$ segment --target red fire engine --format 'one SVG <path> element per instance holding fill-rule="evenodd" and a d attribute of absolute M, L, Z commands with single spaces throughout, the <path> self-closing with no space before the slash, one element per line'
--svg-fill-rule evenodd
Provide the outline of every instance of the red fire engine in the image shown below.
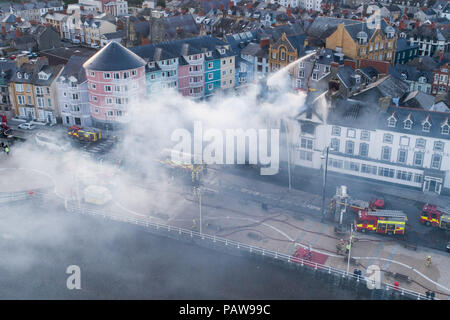
<path fill-rule="evenodd" d="M 450 230 L 450 208 L 446 208 L 438 207 L 435 205 L 431 205 L 427 203 L 423 208 L 420 219 L 420 222 L 428 226 L 432 226 L 441 228 L 446 230 Z"/>
<path fill-rule="evenodd" d="M 358 212 L 358 218 L 355 223 L 356 231 L 364 232 L 369 231 L 374 231 L 381 234 L 389 234 L 400 235 L 405 234 L 405 226 L 407 219 L 406 214 L 401 211 L 392 210 L 362 211 L 362 210 Z"/>

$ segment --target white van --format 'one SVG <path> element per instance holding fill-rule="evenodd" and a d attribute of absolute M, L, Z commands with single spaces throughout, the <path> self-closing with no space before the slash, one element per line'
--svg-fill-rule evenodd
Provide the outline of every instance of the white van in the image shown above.
<path fill-rule="evenodd" d="M 68 151 L 70 148 L 70 143 L 66 141 L 62 141 L 62 138 L 58 138 L 52 135 L 42 132 L 40 132 L 35 135 L 35 140 L 38 146 L 41 146 L 53 151 Z"/>

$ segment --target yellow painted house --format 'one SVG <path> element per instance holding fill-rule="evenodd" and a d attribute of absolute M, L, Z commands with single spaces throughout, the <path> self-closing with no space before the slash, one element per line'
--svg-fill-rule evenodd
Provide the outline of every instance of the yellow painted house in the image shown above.
<path fill-rule="evenodd" d="M 369 29 L 367 22 L 353 20 L 349 20 L 337 25 L 337 29 L 330 35 L 326 39 L 326 48 L 338 51 L 355 60 L 358 62 L 362 59 L 366 59 L 390 62 L 394 64 L 397 35 L 394 28 L 390 26 L 382 19 L 379 25 Z"/>

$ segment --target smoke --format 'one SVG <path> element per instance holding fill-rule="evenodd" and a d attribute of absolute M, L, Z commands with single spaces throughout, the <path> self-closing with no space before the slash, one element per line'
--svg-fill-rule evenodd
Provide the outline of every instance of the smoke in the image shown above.
<path fill-rule="evenodd" d="M 169 89 L 153 95 L 145 101 L 132 101 L 124 128 L 117 132 L 120 141 L 110 154 L 101 156 L 102 160 L 87 157 L 78 146 L 66 152 L 55 152 L 36 146 L 33 135 L 24 143 L 17 143 L 11 146 L 11 155 L 0 160 L 0 167 L 3 181 L 7 181 L 0 193 L 15 191 L 32 192 L 48 192 L 56 196 L 38 205 L 26 202 L 20 207 L 0 203 L 0 231 L 4 244 L 0 250 L 7 253 L 0 262 L 0 269 L 13 276 L 29 272 L 46 257 L 40 254 L 41 247 L 54 253 L 50 248 L 61 247 L 79 247 L 81 243 L 71 243 L 74 230 L 83 230 L 92 228 L 80 219 L 69 219 L 64 209 L 64 201 L 83 198 L 85 188 L 91 185 L 107 187 L 112 196 L 112 200 L 99 209 L 133 217 L 144 217 L 157 222 L 166 223 L 172 217 L 185 215 L 187 221 L 192 221 L 192 202 L 186 202 L 186 197 L 193 197 L 190 185 L 177 184 L 158 163 L 159 153 L 165 148 L 171 148 L 174 143 L 170 138 L 173 131 L 181 127 L 191 131 L 194 121 L 201 121 L 204 128 L 212 128 L 221 130 L 238 128 L 245 130 L 251 128 L 257 129 L 277 125 L 282 118 L 294 117 L 302 109 L 306 95 L 292 92 L 290 81 L 285 79 L 285 70 L 281 70 L 282 77 L 275 76 L 268 80 L 268 87 L 261 84 L 251 84 L 237 92 L 222 92 L 204 100 L 194 100 Z M 70 139 L 64 131 L 47 132 L 59 139 Z M 106 236 L 112 241 L 121 233 L 120 228 L 116 228 Z M 115 247 L 106 247 L 105 250 L 114 251 Z M 63 261 L 69 265 L 77 261 Z M 91 230 L 94 234 L 104 230 Z M 131 187 L 141 187 L 139 192 Z M 173 200 L 175 191 L 179 196 Z M 154 212 L 162 214 L 155 217 Z M 123 164 L 119 169 L 118 162 Z"/>

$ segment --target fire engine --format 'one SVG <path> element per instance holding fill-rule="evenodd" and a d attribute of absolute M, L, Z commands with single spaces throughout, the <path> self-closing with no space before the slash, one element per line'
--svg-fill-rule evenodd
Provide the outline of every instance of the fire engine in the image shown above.
<path fill-rule="evenodd" d="M 355 223 L 356 231 L 364 232 L 369 231 L 374 231 L 381 234 L 388 234 L 401 235 L 405 234 L 405 225 L 407 220 L 407 216 L 404 212 L 395 210 L 380 210 L 374 211 L 360 210 L 358 213 L 358 218 Z"/>
<path fill-rule="evenodd" d="M 99 129 L 91 128 L 84 128 L 77 126 L 71 126 L 68 130 L 68 135 L 80 141 L 91 142 L 95 142 L 101 139 L 102 135 L 101 136 L 101 132 Z"/>
<path fill-rule="evenodd" d="M 446 230 L 450 230 L 450 208 L 445 208 L 439 207 L 435 205 L 431 205 L 427 203 L 424 206 L 421 214 L 420 221 L 422 224 L 426 224 L 428 226 L 432 226 L 441 228 Z"/>

